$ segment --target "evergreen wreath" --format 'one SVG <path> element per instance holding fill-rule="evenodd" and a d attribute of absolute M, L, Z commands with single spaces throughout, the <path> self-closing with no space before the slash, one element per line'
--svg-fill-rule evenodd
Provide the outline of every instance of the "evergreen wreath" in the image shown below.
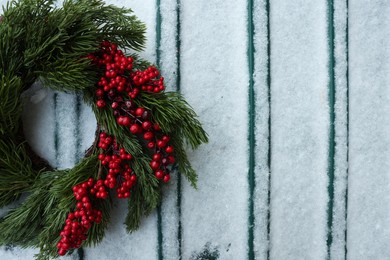
<path fill-rule="evenodd" d="M 196 188 L 197 176 L 190 164 L 185 151 L 187 145 L 194 149 L 208 139 L 194 112 L 179 93 L 164 91 L 163 79 L 156 68 L 131 52 L 143 50 L 146 26 L 133 15 L 131 10 L 106 5 L 101 0 L 65 0 L 61 8 L 56 8 L 51 0 L 20 0 L 8 3 L 0 20 L 0 208 L 10 204 L 25 194 L 26 199 L 0 219 L 0 245 L 13 245 L 40 248 L 37 259 L 48 259 L 63 255 L 83 245 L 94 245 L 102 239 L 109 220 L 112 197 L 128 198 L 128 212 L 125 223 L 129 232 L 136 230 L 140 224 L 141 217 L 148 214 L 160 203 L 160 185 L 170 180 L 170 173 L 177 170 Z M 56 90 L 82 94 L 85 102 L 92 107 L 98 123 L 95 142 L 86 152 L 85 157 L 73 169 L 59 170 L 53 169 L 31 150 L 23 135 L 21 94 L 38 80 Z"/>

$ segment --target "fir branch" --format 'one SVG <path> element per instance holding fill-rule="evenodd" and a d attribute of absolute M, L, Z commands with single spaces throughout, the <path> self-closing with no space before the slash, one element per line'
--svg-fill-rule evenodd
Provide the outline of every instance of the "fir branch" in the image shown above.
<path fill-rule="evenodd" d="M 190 183 L 193 188 L 197 189 L 197 181 L 198 177 L 195 171 L 192 167 L 188 159 L 187 155 L 181 135 L 180 130 L 176 131 L 174 131 L 170 133 L 172 145 L 175 147 L 175 151 L 176 163 L 179 173 L 184 175 Z"/>
<path fill-rule="evenodd" d="M 36 178 L 37 173 L 32 169 L 32 163 L 25 150 L 23 145 L 16 145 L 12 140 L 8 139 L 9 140 L 0 140 L 0 207 L 7 205 L 12 202 L 19 198 L 21 194 L 27 190 L 34 182 Z"/>
<path fill-rule="evenodd" d="M 39 76 L 44 81 L 55 86 L 60 84 L 62 89 L 73 91 L 80 90 L 93 85 L 97 80 L 97 72 L 92 69 L 89 61 L 79 59 L 97 50 L 100 43 L 104 40 L 110 40 L 127 49 L 142 50 L 145 42 L 146 26 L 135 17 L 130 9 L 119 8 L 114 6 L 105 6 L 103 1 L 97 0 L 68 0 L 63 2 L 63 8 L 54 8 L 53 1 L 28 0 L 24 1 L 13 2 L 5 8 L 3 21 L 0 25 L 0 72 L 12 71 L 17 75 L 21 75 L 22 81 L 27 89 Z"/>
<path fill-rule="evenodd" d="M 19 119 L 21 115 L 22 109 L 22 105 L 20 100 L 20 96 L 22 89 L 22 80 L 18 77 L 4 74 L 0 76 L 0 136 L 5 134 L 13 136 L 18 131 L 19 127 Z"/>
<path fill-rule="evenodd" d="M 168 92 L 164 93 L 142 93 L 139 99 L 135 100 L 137 105 L 145 107 L 152 111 L 153 119 L 160 124 L 162 130 L 166 133 L 170 133 L 174 131 L 181 131 L 179 136 L 183 136 L 193 149 L 196 149 L 200 144 L 208 142 L 208 138 L 206 133 L 200 123 L 195 112 L 179 93 L 175 92 Z"/>
<path fill-rule="evenodd" d="M 197 116 L 193 110 L 180 94 L 175 92 L 168 92 L 155 94 L 149 93 L 140 95 L 140 99 L 136 100 L 137 105 L 146 107 L 152 111 L 153 120 L 159 123 L 162 131 L 170 135 L 172 144 L 175 148 L 175 156 L 179 171 L 181 173 L 185 176 L 195 189 L 197 186 L 197 176 L 188 159 L 185 149 L 185 144 L 188 143 L 191 145 L 192 149 L 196 149 L 200 144 L 208 142 L 208 137 L 197 118 Z"/>
<path fill-rule="evenodd" d="M 0 245 L 12 244 L 24 248 L 37 245 L 37 237 L 42 227 L 41 217 L 43 213 L 49 197 L 48 192 L 45 186 L 35 185 L 41 187 L 35 189 L 21 205 L 11 211 L 4 217 L 0 223 Z M 45 184 L 49 186 L 49 183 Z"/>

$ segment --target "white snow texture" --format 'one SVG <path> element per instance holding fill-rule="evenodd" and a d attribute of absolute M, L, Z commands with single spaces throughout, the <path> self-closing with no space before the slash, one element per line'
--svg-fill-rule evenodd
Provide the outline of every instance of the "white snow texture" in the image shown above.
<path fill-rule="evenodd" d="M 110 225 L 102 242 L 96 247 L 84 248 L 86 260 L 119 259 L 171 260 L 182 259 L 256 259 L 261 260 L 390 259 L 390 105 L 390 1 L 382 0 L 289 0 L 142 0 L 105 0 L 109 4 L 130 7 L 147 26 L 147 45 L 141 56 L 159 65 L 169 91 L 179 90 L 195 110 L 211 141 L 195 151 L 188 150 L 189 158 L 199 175 L 198 190 L 193 189 L 184 178 L 172 177 L 172 181 L 164 187 L 161 207 L 143 220 L 139 230 L 131 234 L 126 233 L 123 223 L 126 215 L 127 201 L 115 201 Z M 81 96 L 52 91 L 38 82 L 22 96 L 24 104 L 23 121 L 26 138 L 37 153 L 57 168 L 70 168 L 82 158 L 84 151 L 93 143 L 96 121 L 90 107 L 80 103 Z M 38 250 L 0 246 L 0 260 L 33 259 Z M 15 203 L 0 210 L 0 216 L 4 216 Z M 80 259 L 76 253 L 63 259 Z M 7 0 L 0 0 L 0 5 L 6 4 Z"/>

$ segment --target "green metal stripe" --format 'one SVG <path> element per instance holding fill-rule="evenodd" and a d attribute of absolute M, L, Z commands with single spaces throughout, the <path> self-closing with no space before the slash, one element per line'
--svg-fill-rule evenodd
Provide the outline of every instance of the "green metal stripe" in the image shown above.
<path fill-rule="evenodd" d="M 329 101 L 329 116 L 330 120 L 329 137 L 328 169 L 328 176 L 329 180 L 328 187 L 328 195 L 329 197 L 327 213 L 328 214 L 327 225 L 328 229 L 327 234 L 327 251 L 328 253 L 327 258 L 330 259 L 330 250 L 333 238 L 332 237 L 333 216 L 334 200 L 334 165 L 335 143 L 335 107 L 334 109 L 335 101 L 335 78 L 334 67 L 335 63 L 334 50 L 334 11 L 333 0 L 328 0 L 328 38 L 329 60 L 328 68 L 329 78 L 329 91 L 328 95 Z"/>
<path fill-rule="evenodd" d="M 156 0 L 156 53 L 156 62 L 158 67 L 161 67 L 161 55 L 160 51 L 161 41 L 161 22 L 162 20 L 160 6 L 160 0 Z M 161 260 L 164 258 L 163 255 L 163 241 L 162 220 L 162 214 L 161 203 L 157 208 L 157 235 L 158 249 L 157 247 L 158 253 L 158 259 Z"/>
<path fill-rule="evenodd" d="M 82 97 L 80 93 L 77 93 L 76 96 L 76 114 L 77 120 L 76 118 L 77 123 L 76 130 L 76 143 L 75 162 L 78 163 L 84 156 L 83 152 L 82 150 L 80 132 L 81 134 L 80 128 L 82 120 L 80 115 L 81 111 Z"/>
<path fill-rule="evenodd" d="M 346 222 L 345 231 L 345 259 L 347 259 L 347 251 L 348 253 L 347 244 L 347 219 L 348 211 L 347 213 L 348 207 L 348 188 L 349 166 L 349 123 L 350 125 L 349 116 L 349 2 L 350 1 L 346 0 L 346 5 L 347 9 L 346 16 L 347 21 L 346 24 L 346 60 L 347 66 L 346 70 L 347 98 L 347 130 L 347 162 L 348 164 L 346 174 L 346 183 L 345 204 L 345 224 Z"/>
<path fill-rule="evenodd" d="M 269 172 L 268 181 L 268 194 L 267 223 L 267 239 L 268 243 L 267 252 L 267 259 L 270 259 L 270 234 L 271 212 L 270 208 L 271 206 L 271 142 L 272 138 L 271 131 L 271 51 L 270 28 L 270 4 L 269 0 L 266 1 L 267 24 L 267 55 L 268 59 L 267 64 L 267 75 L 268 97 L 268 106 L 269 110 L 268 125 L 268 153 L 267 164 Z"/>
<path fill-rule="evenodd" d="M 248 173 L 249 195 L 249 201 L 248 228 L 248 259 L 254 259 L 254 200 L 253 202 L 255 183 L 255 174 L 254 170 L 255 166 L 255 105 L 254 80 L 253 78 L 254 70 L 254 53 L 255 49 L 254 44 L 254 40 L 253 5 L 253 0 L 248 0 L 247 6 L 248 16 L 247 31 L 248 29 L 248 41 L 247 56 L 248 60 L 249 80 L 249 127 L 248 131 L 249 153 L 249 169 Z"/>
<path fill-rule="evenodd" d="M 181 73 L 180 69 L 181 63 L 181 0 L 177 0 L 177 21 L 176 19 L 177 25 L 176 43 L 177 55 L 177 72 L 176 77 L 177 87 L 177 91 L 180 91 L 181 89 Z"/>
<path fill-rule="evenodd" d="M 54 141 L 55 159 L 55 163 L 54 168 L 57 168 L 59 163 L 58 161 L 59 155 L 58 151 L 59 145 L 59 133 L 58 129 L 59 125 L 57 120 L 57 116 L 58 98 L 58 94 L 56 91 L 53 95 L 54 109 L 54 113 L 55 117 L 54 118 L 55 122 L 54 136 Z"/>
<path fill-rule="evenodd" d="M 76 118 L 77 123 L 76 130 L 76 147 L 75 158 L 75 162 L 78 163 L 79 161 L 83 156 L 81 149 L 80 129 L 81 123 L 81 119 L 80 115 L 82 99 L 81 95 L 78 92 L 76 95 L 76 114 L 77 120 Z M 84 257 L 85 253 L 83 247 L 80 247 L 77 251 L 78 256 L 79 260 L 84 260 Z"/>
<path fill-rule="evenodd" d="M 177 91 L 181 91 L 181 73 L 180 69 L 181 63 L 181 0 L 177 0 L 177 4 L 176 8 L 177 15 L 176 19 L 177 26 L 176 43 L 177 57 L 176 80 L 176 87 Z M 178 217 L 179 221 L 178 226 L 178 235 L 177 239 L 178 239 L 179 260 L 183 259 L 182 258 L 182 220 L 181 222 L 182 214 L 182 178 L 180 172 L 178 172 L 177 177 L 177 199 Z"/>
<path fill-rule="evenodd" d="M 82 247 L 78 249 L 77 252 L 79 259 L 80 260 L 84 260 L 84 255 L 85 257 L 84 250 Z"/>

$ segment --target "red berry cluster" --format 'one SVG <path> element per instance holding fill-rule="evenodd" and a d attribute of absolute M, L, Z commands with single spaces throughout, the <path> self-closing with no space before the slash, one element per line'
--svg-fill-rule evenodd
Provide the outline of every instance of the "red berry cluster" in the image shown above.
<path fill-rule="evenodd" d="M 100 223 L 102 219 L 102 211 L 95 209 L 93 209 L 90 197 L 92 193 L 92 190 L 99 186 L 95 181 L 91 177 L 89 180 L 81 184 L 74 186 L 73 189 L 74 196 L 78 202 L 77 202 L 76 206 L 77 210 L 68 214 L 65 226 L 60 233 L 61 238 L 57 245 L 58 250 L 58 254 L 62 256 L 65 255 L 68 250 L 75 248 L 79 248 L 84 240 L 86 240 L 88 230 L 90 229 L 93 222 Z"/>
<path fill-rule="evenodd" d="M 100 140 L 98 146 L 104 151 L 98 155 L 98 159 L 100 160 L 102 164 L 108 167 L 108 173 L 103 183 L 107 188 L 112 189 L 116 188 L 117 196 L 119 198 L 130 198 L 130 191 L 136 182 L 137 178 L 130 166 L 129 161 L 133 158 L 131 154 L 127 153 L 124 148 L 120 148 L 116 141 L 113 137 L 106 134 L 103 131 L 100 135 Z M 99 193 L 96 193 L 97 198 Z"/>
<path fill-rule="evenodd" d="M 121 50 L 118 50 L 117 45 L 107 42 L 103 42 L 100 51 L 90 56 L 93 61 L 104 69 L 105 76 L 100 79 L 96 93 L 97 98 L 96 105 L 100 108 L 104 108 L 109 104 L 116 119 L 118 125 L 128 128 L 131 133 L 138 136 L 144 140 L 146 145 L 151 151 L 152 158 L 150 165 L 156 177 L 167 183 L 170 179 L 170 168 L 175 163 L 175 159 L 173 155 L 174 149 L 169 143 L 170 137 L 162 133 L 159 125 L 151 121 L 151 112 L 143 107 L 137 107 L 134 101 L 141 91 L 157 93 L 164 90 L 163 76 L 158 79 L 159 71 L 154 67 L 150 67 L 143 71 L 133 71 L 133 58 L 125 56 Z"/>
<path fill-rule="evenodd" d="M 133 63 L 134 61 L 132 57 L 126 57 L 116 44 L 105 41 L 101 44 L 100 51 L 89 55 L 88 58 L 104 70 L 103 74 L 98 83 L 98 88 L 96 91 L 97 100 L 96 105 L 100 108 L 106 107 L 106 99 L 112 100 L 119 95 L 126 94 L 133 99 L 142 91 L 152 92 L 157 93 L 163 91 L 165 88 L 163 83 L 164 79 L 163 77 L 157 78 L 159 76 L 159 72 L 156 68 L 152 66 L 143 71 L 133 71 Z"/>
<path fill-rule="evenodd" d="M 118 125 L 128 128 L 131 133 L 145 140 L 146 145 L 151 151 L 152 158 L 150 165 L 156 177 L 166 182 L 170 181 L 169 169 L 175 162 L 174 149 L 169 143 L 170 137 L 162 132 L 159 125 L 151 121 L 151 112 L 142 107 L 137 107 L 134 101 L 141 91 L 157 93 L 164 90 L 164 77 L 157 78 L 160 72 L 152 66 L 143 71 L 133 71 L 133 58 L 125 56 L 116 44 L 105 41 L 101 45 L 101 50 L 88 56 L 96 65 L 103 69 L 103 75 L 97 84 L 98 88 L 95 93 L 97 98 L 96 103 L 98 108 L 105 108 L 109 103 Z M 70 249 L 79 248 L 81 244 L 87 237 L 87 233 L 93 223 L 100 223 L 102 219 L 102 211 L 92 208 L 92 199 L 108 199 L 108 189 L 115 189 L 118 198 L 129 198 L 133 187 L 137 179 L 129 164 L 133 156 L 119 146 L 114 137 L 102 132 L 99 136 L 98 146 L 102 151 L 98 156 L 102 166 L 106 167 L 107 173 L 103 179 L 99 172 L 99 178 L 96 182 L 92 179 L 73 187 L 74 196 L 77 201 L 76 210 L 68 215 L 65 226 L 60 234 L 61 238 L 57 245 L 59 255 L 65 255 Z"/>
<path fill-rule="evenodd" d="M 107 167 L 107 174 L 105 179 L 101 178 L 95 182 L 92 178 L 85 182 L 77 185 L 73 187 L 73 193 L 76 200 L 78 201 L 76 205 L 77 210 L 68 214 L 65 226 L 60 234 L 61 238 L 57 245 L 59 255 L 64 255 L 68 250 L 80 247 L 82 242 L 87 238 L 87 233 L 93 222 L 100 223 L 102 219 L 102 212 L 93 208 L 91 200 L 96 199 L 108 199 L 108 189 L 116 189 L 118 198 L 129 198 L 131 189 L 134 185 L 136 181 L 136 177 L 129 165 L 129 162 L 132 158 L 131 154 L 127 153 L 122 147 L 121 149 L 115 138 L 103 132 L 99 135 L 98 147 L 104 151 L 97 156 L 101 164 Z"/>

